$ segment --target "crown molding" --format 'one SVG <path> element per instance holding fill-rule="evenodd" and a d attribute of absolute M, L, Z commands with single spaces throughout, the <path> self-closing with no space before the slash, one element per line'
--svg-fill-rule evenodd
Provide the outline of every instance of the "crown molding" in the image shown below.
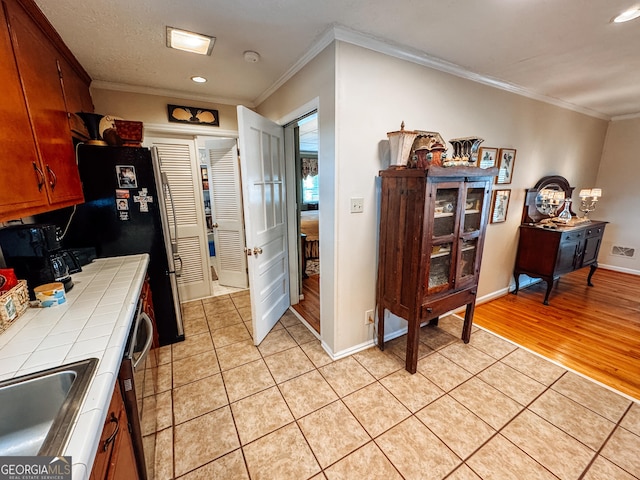
<path fill-rule="evenodd" d="M 244 100 L 233 98 L 216 97 L 212 96 L 168 89 L 164 89 L 126 84 L 98 80 L 94 80 L 91 84 L 92 89 L 100 89 L 125 92 L 161 96 L 176 98 L 187 100 L 200 101 L 217 104 L 230 105 L 234 106 L 239 105 L 243 105 L 249 108 L 254 108 L 255 104 Z"/>
<path fill-rule="evenodd" d="M 348 28 L 340 25 L 334 25 L 333 30 L 335 39 L 414 63 L 479 83 L 522 96 L 547 103 L 593 117 L 605 120 L 611 120 L 610 116 L 561 100 L 543 95 L 525 88 L 484 75 L 470 71 L 458 65 L 429 55 L 416 49 L 402 45 L 392 43 Z"/>
<path fill-rule="evenodd" d="M 323 32 L 302 57 L 291 66 L 274 84 L 257 97 L 254 101 L 254 106 L 258 106 L 298 72 L 335 40 L 334 27 L 331 26 Z"/>
<path fill-rule="evenodd" d="M 618 121 L 629 120 L 633 119 L 640 118 L 640 112 L 637 113 L 621 115 L 612 117 L 610 121 Z"/>
<path fill-rule="evenodd" d="M 253 101 L 255 105 L 259 105 L 291 78 L 325 48 L 334 41 L 341 41 L 440 71 L 515 94 L 557 106 L 561 108 L 604 120 L 611 121 L 611 116 L 558 99 L 550 97 L 516 85 L 470 71 L 456 64 L 429 55 L 419 50 L 403 45 L 393 43 L 389 41 L 374 37 L 338 24 L 333 24 L 319 37 L 305 54 L 269 88 Z"/>

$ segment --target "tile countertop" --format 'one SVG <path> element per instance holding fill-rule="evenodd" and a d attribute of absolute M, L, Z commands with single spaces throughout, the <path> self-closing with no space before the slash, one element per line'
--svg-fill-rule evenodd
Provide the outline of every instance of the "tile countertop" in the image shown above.
<path fill-rule="evenodd" d="M 145 276 L 149 260 L 148 254 L 99 259 L 83 267 L 83 271 L 72 275 L 74 286 L 66 295 L 67 303 L 49 308 L 30 308 L 0 336 L 0 381 L 90 358 L 99 358 L 99 363 L 72 430 L 63 454 L 72 456 L 73 480 L 83 480 L 89 477 L 124 352 L 125 345 Z"/>

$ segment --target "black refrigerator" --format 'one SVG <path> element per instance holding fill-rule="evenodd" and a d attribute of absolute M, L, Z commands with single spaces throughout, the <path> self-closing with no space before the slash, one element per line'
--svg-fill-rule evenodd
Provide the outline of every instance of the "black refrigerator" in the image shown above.
<path fill-rule="evenodd" d="M 156 153 L 146 148 L 95 146 L 80 144 L 77 148 L 77 160 L 86 203 L 77 206 L 72 216 L 63 239 L 64 248 L 94 247 L 98 258 L 148 253 L 150 260 L 148 271 L 160 344 L 167 345 L 184 339 L 184 334 L 177 283 L 181 262 L 177 247 L 176 225 L 170 188 L 161 169 Z M 168 222 L 168 215 L 172 215 L 173 222 Z"/>

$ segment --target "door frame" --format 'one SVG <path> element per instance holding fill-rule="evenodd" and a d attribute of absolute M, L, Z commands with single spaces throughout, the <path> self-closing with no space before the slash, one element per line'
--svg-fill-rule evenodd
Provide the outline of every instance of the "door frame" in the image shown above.
<path fill-rule="evenodd" d="M 193 141 L 195 150 L 196 160 L 199 165 L 199 159 L 197 137 L 202 136 L 225 138 L 234 138 L 237 140 L 239 134 L 237 130 L 219 130 L 211 131 L 210 127 L 206 127 L 194 125 L 181 125 L 145 123 L 143 133 L 145 137 L 160 137 L 170 139 L 180 139 Z M 196 192 L 200 192 L 199 197 L 194 200 L 201 206 L 203 217 L 204 213 L 203 195 L 201 190 L 201 186 L 194 186 Z M 206 274 L 208 279 L 209 289 L 209 297 L 213 293 L 211 272 L 211 268 L 206 268 Z M 203 246 L 208 255 L 209 250 L 208 243 Z M 202 224 L 203 227 L 206 240 L 206 225 Z"/>
<path fill-rule="evenodd" d="M 315 111 L 320 115 L 320 106 L 319 96 L 292 111 L 275 122 L 280 125 L 287 125 L 284 129 L 284 134 L 286 189 L 286 197 L 287 205 L 294 208 L 287 208 L 288 234 L 288 241 L 290 246 L 296 245 L 295 249 L 289 247 L 289 276 L 290 300 L 292 305 L 299 303 L 300 287 L 300 278 L 298 270 L 300 246 L 298 227 L 298 219 L 299 215 L 297 198 L 295 146 L 295 125 L 288 125 L 295 120 Z M 322 307 L 321 310 L 321 327 L 320 336 L 322 339 Z M 320 303 L 322 306 L 322 289 L 320 289 Z M 320 257 L 322 257 L 322 243 L 320 243 Z M 320 156 L 320 144 L 317 152 Z"/>

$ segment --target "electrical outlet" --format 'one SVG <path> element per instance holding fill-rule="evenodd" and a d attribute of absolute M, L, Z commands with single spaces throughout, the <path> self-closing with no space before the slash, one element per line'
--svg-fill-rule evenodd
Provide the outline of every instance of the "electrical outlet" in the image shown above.
<path fill-rule="evenodd" d="M 374 323 L 374 315 L 373 310 L 368 310 L 366 311 L 365 312 L 365 325 L 369 325 Z"/>
<path fill-rule="evenodd" d="M 360 197 L 352 197 L 350 200 L 350 209 L 351 213 L 362 213 L 363 209 L 364 199 Z"/>

